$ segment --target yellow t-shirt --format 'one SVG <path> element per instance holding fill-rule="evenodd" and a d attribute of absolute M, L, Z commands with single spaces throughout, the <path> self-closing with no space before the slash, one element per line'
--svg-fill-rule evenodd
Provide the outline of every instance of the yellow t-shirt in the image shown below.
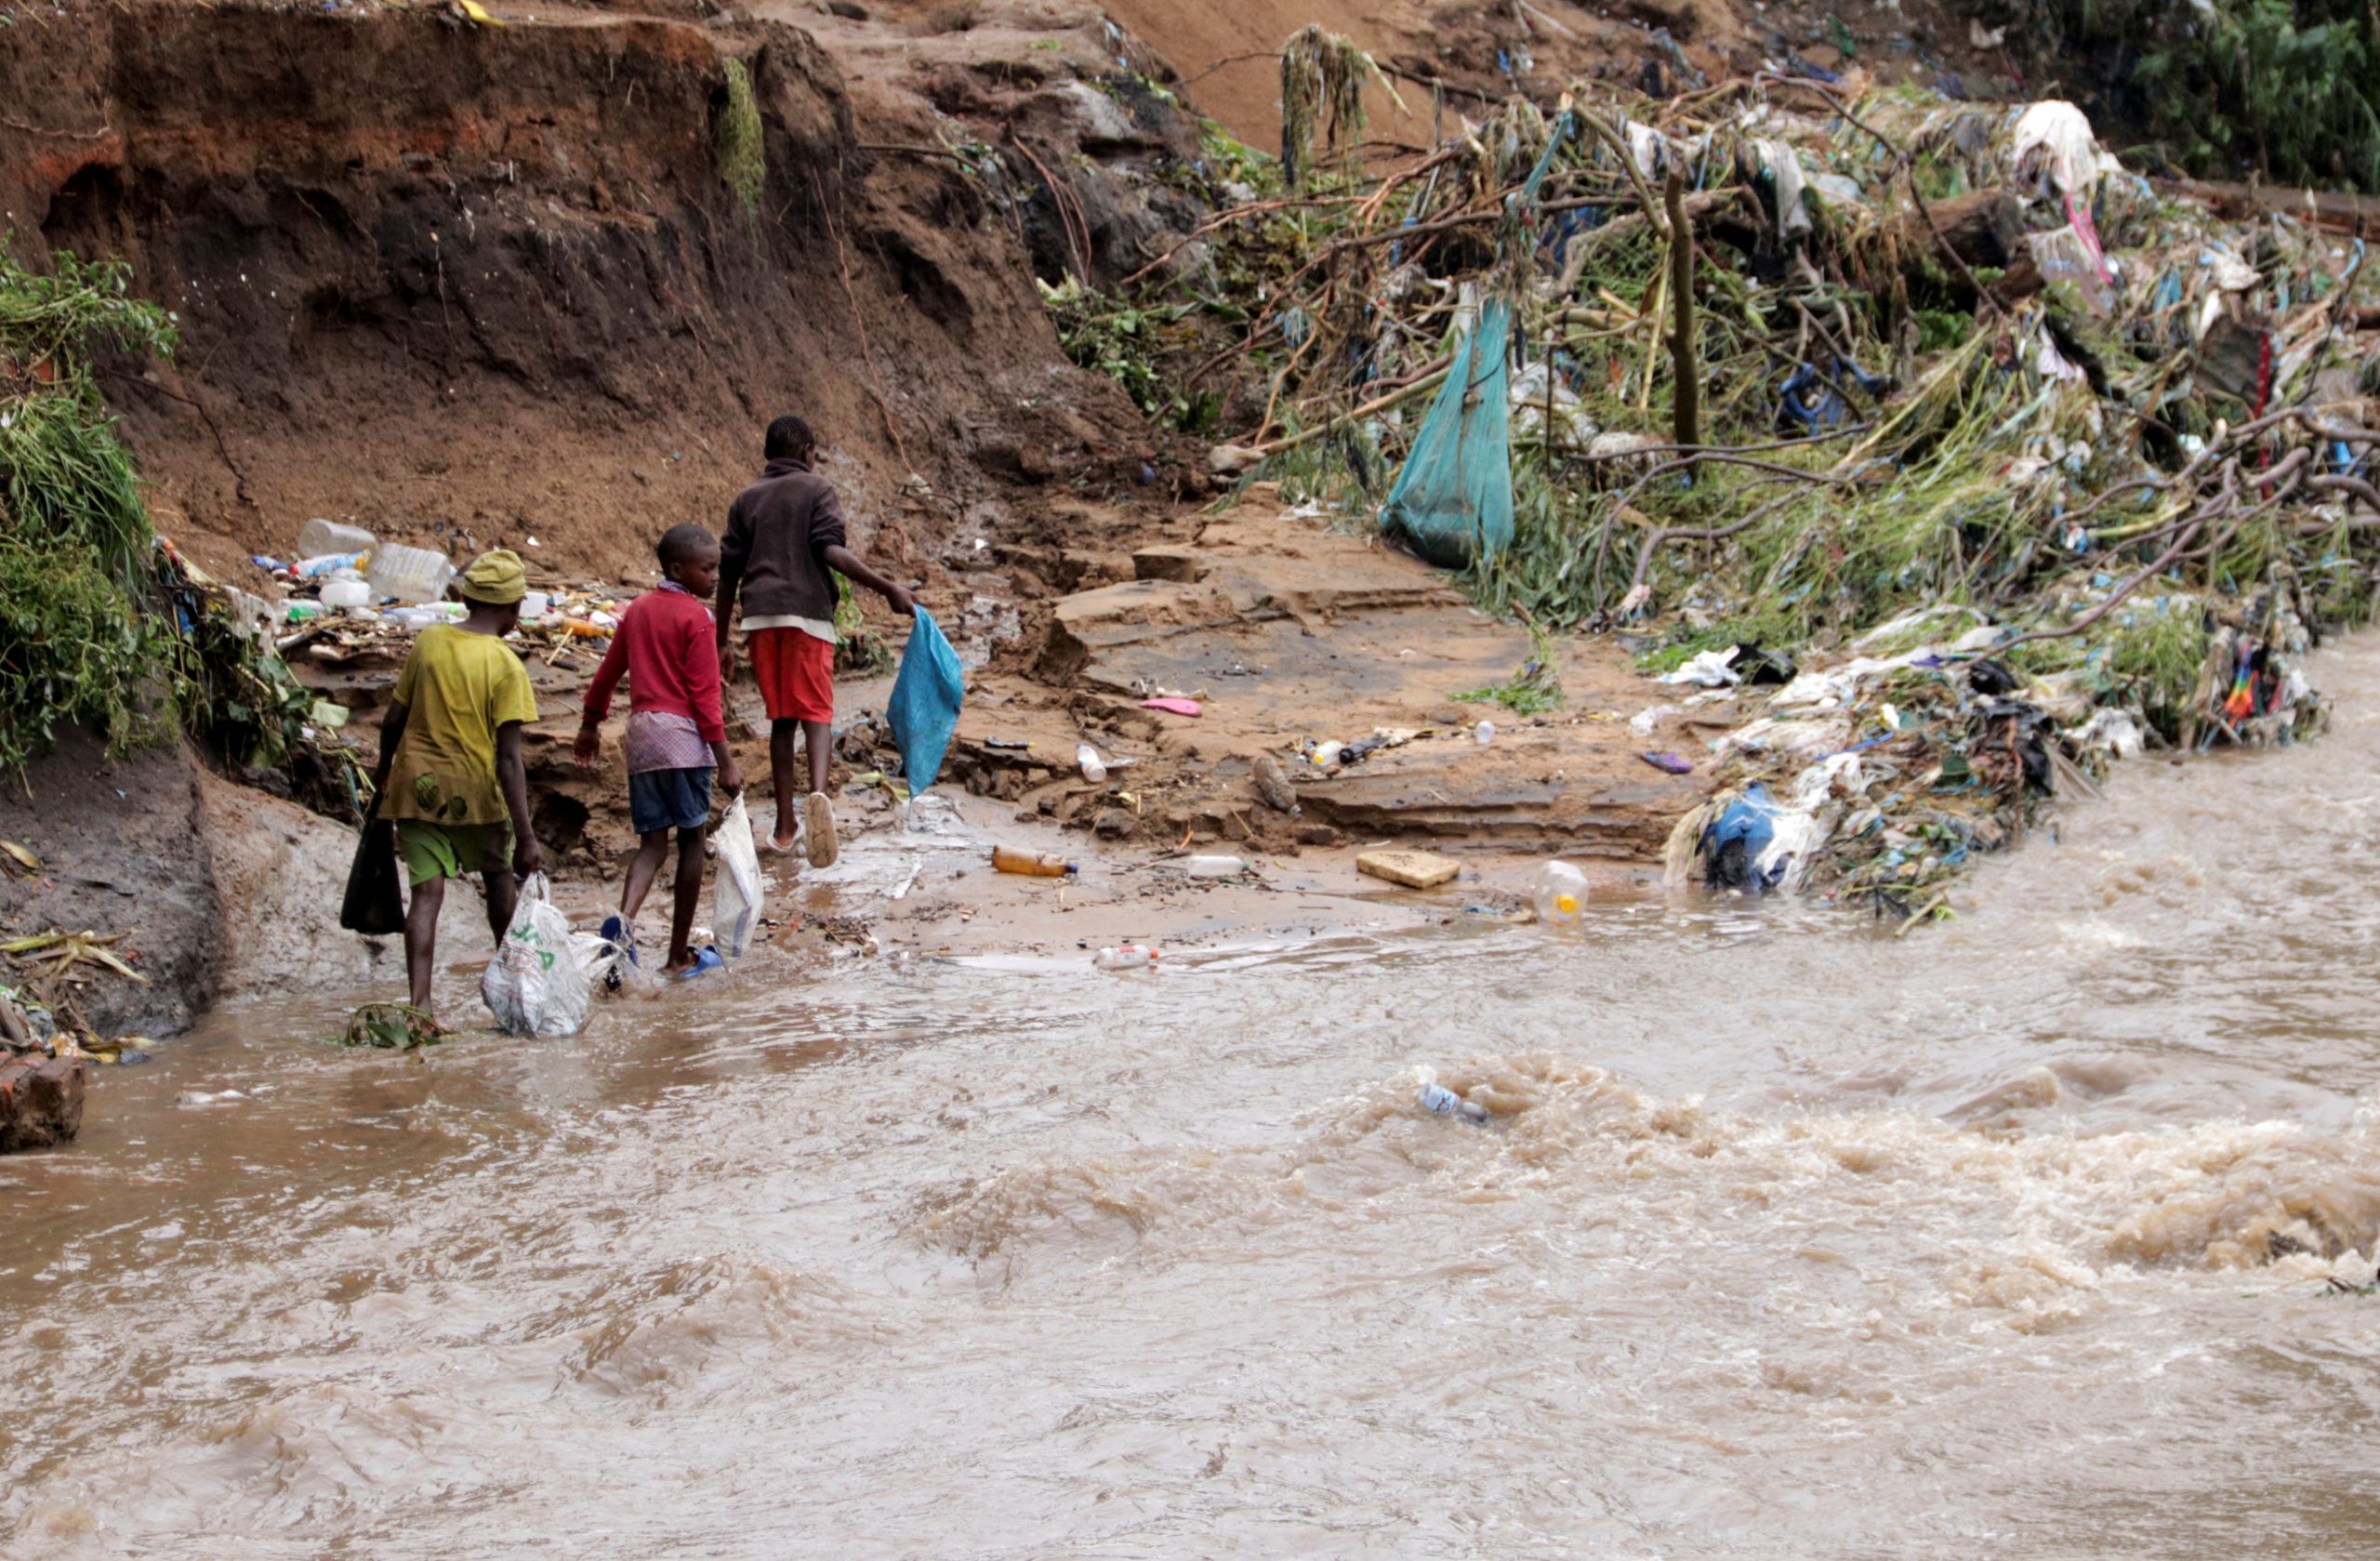
<path fill-rule="evenodd" d="M 496 732 L 505 722 L 533 723 L 539 716 L 528 676 L 519 657 L 496 637 L 443 625 L 423 628 L 399 677 L 393 697 L 407 707 L 408 716 L 380 813 L 386 818 L 426 820 L 451 825 L 504 823 L 510 818 L 496 778 Z"/>

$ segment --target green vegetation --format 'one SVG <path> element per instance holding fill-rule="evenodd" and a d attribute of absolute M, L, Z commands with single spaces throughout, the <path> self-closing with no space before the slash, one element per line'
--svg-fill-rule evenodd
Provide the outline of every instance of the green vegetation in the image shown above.
<path fill-rule="evenodd" d="M 1060 284 L 1038 284 L 1064 351 L 1079 366 L 1108 376 L 1120 385 L 1145 417 L 1175 427 L 1193 428 L 1211 417 L 1213 402 L 1171 390 L 1159 365 L 1174 327 L 1190 311 L 1181 306 L 1141 307 L 1087 286 L 1071 275 Z"/>
<path fill-rule="evenodd" d="M 725 63 L 726 99 L 714 130 L 714 160 L 721 180 L 740 198 L 748 215 L 757 215 L 760 196 L 767 176 L 763 128 L 747 68 L 740 60 L 730 60 Z"/>
<path fill-rule="evenodd" d="M 63 726 L 86 722 L 120 749 L 157 734 L 161 728 L 147 707 L 148 683 L 161 667 L 162 635 L 141 616 L 133 595 L 151 571 L 151 533 L 137 478 L 95 382 L 89 354 L 104 347 L 169 351 L 174 330 L 164 311 L 130 298 L 128 269 L 60 256 L 53 275 L 37 275 L 0 249 L 0 769 L 16 771 L 51 747 Z"/>
<path fill-rule="evenodd" d="M 2017 0 L 2022 34 L 2036 40 L 2035 58 L 2066 61 L 2105 52 L 2131 60 L 2130 81 L 2115 85 L 2114 99 L 2137 112 L 2169 157 L 2206 178 L 2237 179 L 2253 167 L 2278 182 L 2380 190 L 2380 91 L 2373 73 L 2380 60 L 2380 16 L 2366 0 Z"/>
<path fill-rule="evenodd" d="M 137 473 L 98 385 L 92 354 L 104 347 L 165 356 L 175 345 L 174 323 L 163 311 L 130 297 L 127 267 L 57 254 L 51 274 L 38 275 L 0 248 L 0 770 L 20 773 L 71 725 L 89 725 L 117 752 L 169 734 L 177 713 L 192 734 L 238 765 L 289 769 L 302 795 L 328 809 L 353 803 L 352 761 L 328 755 L 311 736 L 316 701 L 278 658 L 250 638 L 221 589 L 199 583 L 154 540 Z"/>
<path fill-rule="evenodd" d="M 834 576 L 839 597 L 833 620 L 837 634 L 835 670 L 863 677 L 878 676 L 894 669 L 897 659 L 886 640 L 867 624 L 847 580 L 839 575 Z"/>
<path fill-rule="evenodd" d="M 1559 708 L 1564 695 L 1558 668 L 1559 646 L 1545 629 L 1531 625 L 1532 657 L 1505 683 L 1455 694 L 1451 697 L 1460 702 L 1498 704 L 1521 715 L 1543 714 Z"/>

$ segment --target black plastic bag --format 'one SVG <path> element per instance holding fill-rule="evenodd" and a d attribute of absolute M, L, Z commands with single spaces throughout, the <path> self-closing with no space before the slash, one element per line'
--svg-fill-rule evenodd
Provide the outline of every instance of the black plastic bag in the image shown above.
<path fill-rule="evenodd" d="M 405 913 L 396 856 L 393 823 L 371 814 L 366 817 L 346 885 L 339 919 L 340 927 L 369 936 L 392 935 L 404 930 Z"/>

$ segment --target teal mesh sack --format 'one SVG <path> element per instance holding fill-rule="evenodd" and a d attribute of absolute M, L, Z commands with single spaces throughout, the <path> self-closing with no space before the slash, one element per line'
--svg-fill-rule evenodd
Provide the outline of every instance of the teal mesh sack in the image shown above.
<path fill-rule="evenodd" d="M 1435 398 L 1381 513 L 1381 528 L 1422 558 L 1444 568 L 1461 568 L 1501 552 L 1514 539 L 1514 523 L 1511 476 L 1509 366 L 1512 304 L 1506 298 L 1492 298 L 1483 304 L 1474 328 L 1457 345 L 1447 380 Z M 1556 117 L 1544 147 L 1519 191 L 1508 198 L 1498 246 L 1515 269 L 1530 265 L 1540 238 L 1538 196 L 1561 147 L 1578 126 L 1567 110 Z"/>
<path fill-rule="evenodd" d="M 1513 539 L 1514 525 L 1511 481 L 1508 350 L 1511 305 L 1493 298 L 1482 305 L 1476 324 L 1457 346 L 1449 370 L 1382 510 L 1381 527 L 1426 561 L 1450 569 L 1501 551 Z"/>

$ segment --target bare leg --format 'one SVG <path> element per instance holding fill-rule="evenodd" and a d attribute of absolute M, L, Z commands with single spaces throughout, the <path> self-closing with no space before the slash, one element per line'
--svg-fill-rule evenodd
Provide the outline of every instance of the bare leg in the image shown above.
<path fill-rule="evenodd" d="M 405 923 L 404 941 L 412 1006 L 428 1012 L 431 1011 L 436 931 L 445 886 L 443 879 L 432 879 L 414 886 Z"/>
<path fill-rule="evenodd" d="M 690 940 L 700 897 L 706 862 L 704 847 L 706 828 L 699 827 L 679 830 L 679 862 L 675 880 L 671 946 L 665 973 L 672 973 L 690 967 L 695 961 Z"/>
<path fill-rule="evenodd" d="M 512 919 L 518 903 L 518 882 L 514 874 L 508 868 L 502 870 L 483 870 L 489 925 L 493 943 L 501 944 Z"/>
<path fill-rule="evenodd" d="M 805 721 L 800 723 L 809 760 L 809 793 L 825 793 L 827 789 L 832 741 L 831 722 Z"/>
<path fill-rule="evenodd" d="M 773 721 L 771 728 L 771 761 L 778 813 L 772 840 L 779 851 L 789 851 L 794 841 L 793 827 L 798 816 L 798 806 L 800 796 L 796 781 L 795 747 L 797 734 L 803 730 L 803 723 L 789 720 Z"/>
<path fill-rule="evenodd" d="M 621 913 L 632 934 L 634 923 L 668 854 L 669 831 L 666 828 L 641 834 L 639 850 L 630 864 L 621 902 Z"/>

